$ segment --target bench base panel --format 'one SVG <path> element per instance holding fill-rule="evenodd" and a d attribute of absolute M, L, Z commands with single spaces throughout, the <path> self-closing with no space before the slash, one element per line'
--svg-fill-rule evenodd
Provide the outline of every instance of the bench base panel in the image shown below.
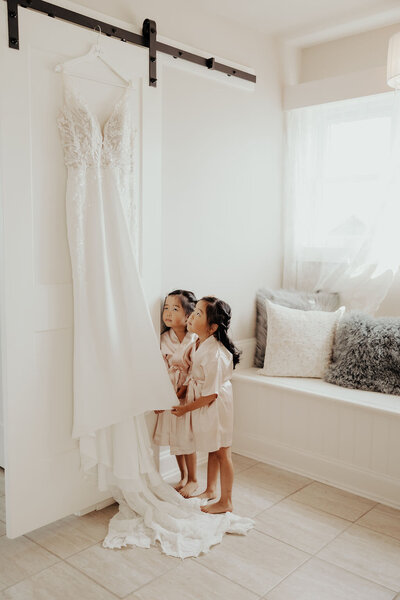
<path fill-rule="evenodd" d="M 250 381 L 248 376 L 242 376 L 238 370 L 233 379 L 235 419 L 233 442 L 233 450 L 240 454 L 294 472 L 390 506 L 400 509 L 400 415 L 373 407 L 364 406 L 317 394 L 285 387 L 274 387 L 262 382 L 262 376 Z"/>

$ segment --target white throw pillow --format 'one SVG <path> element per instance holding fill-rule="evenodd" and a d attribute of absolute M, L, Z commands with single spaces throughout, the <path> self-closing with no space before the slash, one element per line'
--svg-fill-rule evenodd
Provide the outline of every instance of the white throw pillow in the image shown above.
<path fill-rule="evenodd" d="M 345 310 L 343 306 L 334 312 L 314 311 L 306 311 L 288 308 L 278 305 L 266 300 L 266 305 L 268 320 L 267 344 L 263 369 L 258 371 L 261 375 L 274 376 L 307 377 L 322 378 L 329 363 L 335 330 L 338 322 Z"/>

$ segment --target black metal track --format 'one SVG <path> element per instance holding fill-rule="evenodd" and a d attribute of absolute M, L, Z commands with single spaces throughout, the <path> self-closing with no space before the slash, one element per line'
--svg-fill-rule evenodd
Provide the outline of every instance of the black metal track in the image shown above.
<path fill-rule="evenodd" d="M 8 14 L 9 48 L 19 49 L 18 12 L 18 7 L 27 8 L 47 15 L 51 17 L 66 21 L 91 30 L 96 30 L 109 37 L 113 37 L 135 45 L 149 48 L 149 85 L 155 87 L 157 82 L 156 65 L 156 51 L 161 52 L 205 67 L 225 74 L 256 83 L 256 76 L 241 70 L 216 62 L 214 58 L 206 58 L 157 41 L 156 37 L 157 33 L 156 22 L 146 19 L 143 23 L 143 35 L 136 34 L 130 31 L 114 26 L 110 24 L 64 8 L 41 0 L 4 0 L 7 2 Z"/>

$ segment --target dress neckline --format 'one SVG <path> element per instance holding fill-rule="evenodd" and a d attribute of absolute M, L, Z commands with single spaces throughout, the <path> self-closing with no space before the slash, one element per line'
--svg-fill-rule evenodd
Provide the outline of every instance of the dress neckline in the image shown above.
<path fill-rule="evenodd" d="M 119 97 L 112 106 L 106 119 L 102 127 L 98 116 L 90 108 L 87 101 L 69 79 L 64 74 L 63 78 L 64 90 L 71 94 L 76 102 L 81 106 L 95 125 L 102 140 L 104 143 L 105 134 L 109 124 L 116 113 L 120 106 L 126 99 L 129 93 L 133 89 L 131 81 Z M 65 104 L 68 104 L 67 100 Z"/>

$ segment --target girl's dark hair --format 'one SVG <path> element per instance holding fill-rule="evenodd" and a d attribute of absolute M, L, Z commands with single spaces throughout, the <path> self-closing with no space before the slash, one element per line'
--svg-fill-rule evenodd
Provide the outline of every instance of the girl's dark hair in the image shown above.
<path fill-rule="evenodd" d="M 209 326 L 215 324 L 219 326 L 213 334 L 216 338 L 219 341 L 230 351 L 233 356 L 233 364 L 234 368 L 239 363 L 241 352 L 234 344 L 228 334 L 231 318 L 231 308 L 227 303 L 215 297 L 202 297 L 201 300 L 207 303 L 206 312 L 207 319 Z"/>
<path fill-rule="evenodd" d="M 164 309 L 165 302 L 168 297 L 173 296 L 178 296 L 184 310 L 186 316 L 188 317 L 194 310 L 197 302 L 196 298 L 192 292 L 187 290 L 174 290 L 168 294 L 165 298 L 163 303 L 162 310 Z M 167 327 L 161 319 L 161 333 L 163 333 L 171 328 Z"/>
<path fill-rule="evenodd" d="M 171 296 L 179 296 L 180 300 L 186 316 L 190 316 L 190 314 L 194 311 L 197 301 L 195 296 L 192 291 L 184 290 L 174 290 L 167 295 L 165 299 Z"/>

